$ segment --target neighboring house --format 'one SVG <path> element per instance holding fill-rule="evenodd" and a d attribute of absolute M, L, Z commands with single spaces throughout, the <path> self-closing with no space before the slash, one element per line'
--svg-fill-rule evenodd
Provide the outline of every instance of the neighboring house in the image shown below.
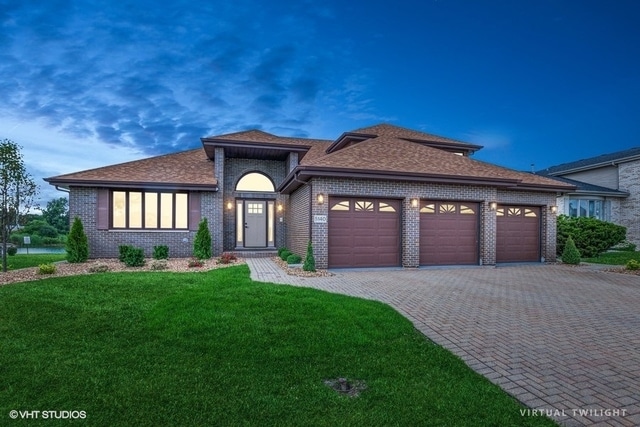
<path fill-rule="evenodd" d="M 558 196 L 558 202 L 559 213 L 574 217 L 579 216 L 593 217 L 627 227 L 627 239 L 640 247 L 640 147 L 625 150 L 550 167 L 538 172 L 538 174 L 555 178 L 576 186 L 576 190 Z"/>
<path fill-rule="evenodd" d="M 446 265 L 555 260 L 556 244 L 556 194 L 574 190 L 575 186 L 533 174 L 519 172 L 469 158 L 480 146 L 385 124 L 342 133 L 335 141 L 282 137 L 256 130 L 202 138 L 203 148 L 48 178 L 49 183 L 70 192 L 70 215 L 81 217 L 88 235 L 92 257 L 117 257 L 119 244 L 142 246 L 149 256 L 154 245 L 169 245 L 171 256 L 189 256 L 200 218 L 208 218 L 215 256 L 229 250 L 250 255 L 273 253 L 276 247 L 286 246 L 294 252 L 304 256 L 309 239 L 313 244 L 317 267 L 353 267 Z"/>

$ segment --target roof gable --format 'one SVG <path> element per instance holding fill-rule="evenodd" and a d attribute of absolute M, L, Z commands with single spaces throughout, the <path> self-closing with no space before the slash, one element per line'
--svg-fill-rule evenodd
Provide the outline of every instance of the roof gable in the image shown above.
<path fill-rule="evenodd" d="M 367 127 L 344 133 L 327 149 L 327 153 L 333 152 L 368 139 L 378 137 L 385 137 L 396 138 L 453 152 L 459 152 L 468 155 L 483 147 L 481 146 L 472 144 L 423 132 L 413 130 L 389 124 L 382 123 L 377 125 Z"/>

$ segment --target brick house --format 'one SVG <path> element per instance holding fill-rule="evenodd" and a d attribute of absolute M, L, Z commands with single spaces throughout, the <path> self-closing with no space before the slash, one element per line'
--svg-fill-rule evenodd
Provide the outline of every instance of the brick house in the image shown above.
<path fill-rule="evenodd" d="M 574 190 L 576 186 L 534 174 L 515 171 L 469 158 L 481 146 L 385 124 L 344 132 L 335 141 L 282 137 L 256 130 L 202 138 L 202 148 L 48 178 L 47 182 L 70 192 L 70 217 L 80 216 L 87 232 L 92 257 L 116 257 L 119 244 L 142 246 L 148 256 L 154 245 L 169 245 L 171 257 L 189 256 L 200 218 L 208 218 L 215 256 L 226 251 L 269 254 L 282 245 L 303 256 L 309 239 L 313 244 L 318 268 L 351 267 L 493 264 L 503 262 L 536 262 L 556 260 L 556 194 Z"/>
<path fill-rule="evenodd" d="M 553 166 L 538 172 L 541 175 L 551 177 L 576 186 L 575 190 L 560 194 L 557 199 L 558 212 L 570 216 L 589 216 L 621 225 L 627 227 L 627 239 L 640 247 L 640 147 L 625 150 Z"/>

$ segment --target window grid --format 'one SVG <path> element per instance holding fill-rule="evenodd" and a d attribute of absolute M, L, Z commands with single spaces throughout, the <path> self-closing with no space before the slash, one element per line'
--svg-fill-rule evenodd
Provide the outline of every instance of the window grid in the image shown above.
<path fill-rule="evenodd" d="M 141 191 L 112 191 L 111 196 L 111 228 L 118 229 L 147 230 L 155 230 L 159 229 L 170 230 L 174 229 L 181 230 L 188 229 L 188 193 L 176 193 Z"/>

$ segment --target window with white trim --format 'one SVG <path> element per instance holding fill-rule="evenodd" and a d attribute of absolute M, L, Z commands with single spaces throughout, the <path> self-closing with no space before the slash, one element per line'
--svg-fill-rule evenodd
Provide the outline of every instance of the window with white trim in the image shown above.
<path fill-rule="evenodd" d="M 111 227 L 115 229 L 178 230 L 188 230 L 188 218 L 189 214 L 188 193 L 182 192 L 136 191 L 112 191 L 111 204 Z"/>
<path fill-rule="evenodd" d="M 566 214 L 571 217 L 593 217 L 602 220 L 606 220 L 605 208 L 606 206 L 604 200 L 592 199 L 582 199 L 570 198 L 567 202 Z"/>

